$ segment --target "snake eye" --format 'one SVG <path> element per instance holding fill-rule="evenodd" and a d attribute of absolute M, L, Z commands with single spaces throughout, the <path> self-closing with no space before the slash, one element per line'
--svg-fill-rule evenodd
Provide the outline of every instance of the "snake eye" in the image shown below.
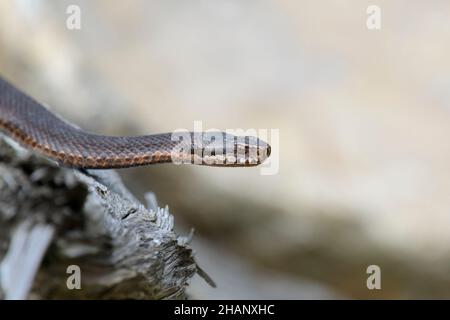
<path fill-rule="evenodd" d="M 271 146 L 267 144 L 266 153 L 268 158 L 269 156 L 270 158 L 271 152 Z"/>

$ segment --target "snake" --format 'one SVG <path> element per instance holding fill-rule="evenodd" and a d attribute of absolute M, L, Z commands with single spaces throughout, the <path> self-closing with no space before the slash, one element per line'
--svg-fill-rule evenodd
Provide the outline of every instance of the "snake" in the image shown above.
<path fill-rule="evenodd" d="M 189 164 L 228 167 L 249 167 L 261 164 L 270 156 L 271 148 L 265 141 L 254 136 L 245 136 L 236 135 L 226 132 L 182 132 L 162 133 L 138 136 L 110 136 L 87 132 L 65 120 L 19 89 L 4 78 L 0 77 L 0 131 L 23 147 L 32 150 L 45 157 L 56 162 L 62 166 L 83 169 L 109 169 L 124 168 L 162 163 Z"/>

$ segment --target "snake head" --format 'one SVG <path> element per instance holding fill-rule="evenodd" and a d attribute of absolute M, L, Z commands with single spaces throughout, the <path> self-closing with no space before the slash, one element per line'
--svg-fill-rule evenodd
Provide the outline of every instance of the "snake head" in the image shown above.
<path fill-rule="evenodd" d="M 261 139 L 253 136 L 237 136 L 221 132 L 207 132 L 202 135 L 201 146 L 194 147 L 194 150 L 202 150 L 202 165 L 221 166 L 233 166 L 238 167 L 255 166 L 264 162 L 270 155 L 271 149 L 270 145 Z"/>

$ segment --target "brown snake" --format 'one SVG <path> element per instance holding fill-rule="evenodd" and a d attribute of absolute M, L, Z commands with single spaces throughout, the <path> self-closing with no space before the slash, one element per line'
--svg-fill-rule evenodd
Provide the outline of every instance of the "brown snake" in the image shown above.
<path fill-rule="evenodd" d="M 26 148 L 35 150 L 49 158 L 65 166 L 88 169 L 99 169 L 120 168 L 171 162 L 178 162 L 215 166 L 253 166 L 262 163 L 270 154 L 270 147 L 266 142 L 254 137 L 239 137 L 221 132 L 217 132 L 207 135 L 197 135 L 191 132 L 186 132 L 181 138 L 170 133 L 164 133 L 151 135 L 128 137 L 99 135 L 86 132 L 68 123 L 51 112 L 39 103 L 0 77 L 0 129 L 10 137 Z"/>

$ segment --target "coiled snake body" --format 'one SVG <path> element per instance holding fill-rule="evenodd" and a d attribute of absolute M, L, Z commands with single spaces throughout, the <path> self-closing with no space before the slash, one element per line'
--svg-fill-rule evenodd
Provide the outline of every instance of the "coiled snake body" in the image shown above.
<path fill-rule="evenodd" d="M 170 162 L 187 163 L 215 166 L 253 166 L 262 163 L 270 154 L 270 146 L 263 141 L 254 137 L 239 137 L 219 132 L 198 136 L 192 132 L 179 135 L 168 133 L 129 137 L 99 135 L 86 132 L 66 122 L 51 112 L 36 101 L 0 77 L 0 129 L 23 146 L 37 151 L 65 166 L 89 169 L 99 169 L 120 168 Z"/>

